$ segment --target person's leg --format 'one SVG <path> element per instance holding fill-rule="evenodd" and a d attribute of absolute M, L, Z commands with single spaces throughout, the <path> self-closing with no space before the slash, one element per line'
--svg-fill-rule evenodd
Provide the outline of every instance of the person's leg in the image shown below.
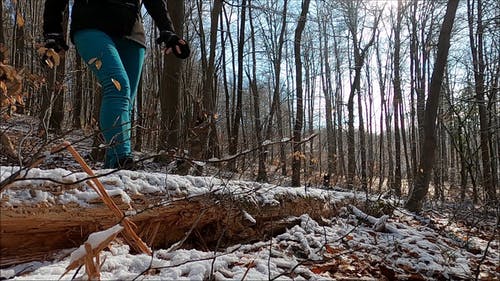
<path fill-rule="evenodd" d="M 119 159 L 131 155 L 130 134 L 130 126 L 131 90 L 129 78 L 124 66 L 116 45 L 112 38 L 100 31 L 89 29 L 79 31 L 74 34 L 74 42 L 79 53 L 82 58 L 96 75 L 102 87 L 102 94 L 100 114 L 100 126 L 108 146 L 106 152 L 105 168 L 116 168 Z"/>
<path fill-rule="evenodd" d="M 123 64 L 128 76 L 130 85 L 131 92 L 130 97 L 131 102 L 130 105 L 130 112 L 132 113 L 133 108 L 135 99 L 137 92 L 142 70 L 145 54 L 145 48 L 137 43 L 128 39 L 122 38 L 114 39 L 116 45 Z"/>

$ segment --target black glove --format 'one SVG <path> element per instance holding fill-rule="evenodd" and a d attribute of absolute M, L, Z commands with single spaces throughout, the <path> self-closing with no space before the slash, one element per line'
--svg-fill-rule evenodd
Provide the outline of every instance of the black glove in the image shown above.
<path fill-rule="evenodd" d="M 63 50 L 65 50 L 65 51 L 69 49 L 69 47 L 66 43 L 63 34 L 59 33 L 46 33 L 48 34 L 44 34 L 44 42 L 46 48 L 50 48 L 54 50 L 54 51 L 58 53 Z"/>
<path fill-rule="evenodd" d="M 164 44 L 165 48 L 171 48 L 174 55 L 178 58 L 182 59 L 186 59 L 190 54 L 190 49 L 188 43 L 173 32 L 171 31 L 166 30 L 160 32 L 160 36 L 157 38 L 156 43 L 159 44 Z"/>

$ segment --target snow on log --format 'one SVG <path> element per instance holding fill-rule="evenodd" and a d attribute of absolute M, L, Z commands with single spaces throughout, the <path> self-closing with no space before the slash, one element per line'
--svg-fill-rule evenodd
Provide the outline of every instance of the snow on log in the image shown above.
<path fill-rule="evenodd" d="M 137 227 L 136 232 L 152 249 L 169 246 L 182 240 L 186 247 L 190 246 L 211 249 L 220 241 L 219 247 L 259 240 L 271 233 L 282 231 L 290 224 L 289 217 L 307 214 L 316 219 L 334 216 L 338 208 L 334 205 L 346 197 L 352 197 L 352 193 L 310 188 L 295 188 L 241 181 L 231 181 L 208 177 L 181 176 L 168 174 L 122 171 L 113 173 L 109 170 L 100 170 L 97 174 L 115 203 Z M 47 170 L 31 169 L 25 177 L 0 193 L 0 267 L 29 261 L 48 259 L 60 249 L 79 247 L 91 233 L 99 231 L 120 223 L 91 187 L 86 185 L 87 175 L 60 169 Z M 16 171 L 17 167 L 0 167 L 0 182 Z"/>
<path fill-rule="evenodd" d="M 384 215 L 379 218 L 376 218 L 365 213 L 354 206 L 350 204 L 350 207 L 354 215 L 359 218 L 368 222 L 373 225 L 372 227 L 375 231 L 382 232 L 389 232 L 397 234 L 399 232 L 397 228 L 386 221 L 390 218 L 389 217 L 388 215 Z"/>

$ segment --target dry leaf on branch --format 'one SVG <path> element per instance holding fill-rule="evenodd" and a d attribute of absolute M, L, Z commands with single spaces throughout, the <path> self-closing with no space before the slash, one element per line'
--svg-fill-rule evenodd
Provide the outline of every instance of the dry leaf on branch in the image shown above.
<path fill-rule="evenodd" d="M 16 104 L 24 105 L 22 88 L 23 81 L 22 72 L 17 72 L 15 68 L 11 66 L 0 63 L 0 109 L 8 108 L 13 109 Z"/>

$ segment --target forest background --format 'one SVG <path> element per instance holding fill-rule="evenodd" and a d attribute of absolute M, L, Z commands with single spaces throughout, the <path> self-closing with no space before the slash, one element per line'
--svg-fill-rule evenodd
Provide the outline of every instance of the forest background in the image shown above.
<path fill-rule="evenodd" d="M 500 2 L 493 0 L 408 1 L 340 0 L 321 1 L 297 0 L 186 1 L 168 0 L 169 8 L 176 32 L 191 44 L 192 56 L 184 61 L 165 55 L 154 43 L 158 33 L 147 14 L 143 16 L 149 40 L 148 49 L 133 120 L 134 150 L 166 155 L 194 163 L 212 163 L 232 175 L 245 175 L 262 182 L 290 181 L 292 185 L 335 185 L 410 197 L 406 206 L 413 210 L 421 209 L 424 198 L 491 204 L 498 197 L 500 125 L 498 96 L 500 72 Z M 43 139 L 46 131 L 62 136 L 75 129 L 96 137 L 95 148 L 100 148 L 96 122 L 99 112 L 99 85 L 85 65 L 99 61 L 82 62 L 73 46 L 62 56 L 59 66 L 49 69 L 41 63 L 38 51 L 42 45 L 42 26 L 43 0 L 1 0 L 0 60 L 24 72 L 24 96 L 11 111 L 36 117 L 41 121 L 38 136 Z M 28 155 L 34 153 L 18 144 L 21 154 Z M 69 8 L 65 14 L 65 27 L 69 21 Z M 423 145 L 430 138 L 431 149 Z M 442 77 L 437 89 L 432 85 Z M 426 159 L 431 165 L 423 167 Z M 432 108 L 437 109 L 433 119 Z"/>

